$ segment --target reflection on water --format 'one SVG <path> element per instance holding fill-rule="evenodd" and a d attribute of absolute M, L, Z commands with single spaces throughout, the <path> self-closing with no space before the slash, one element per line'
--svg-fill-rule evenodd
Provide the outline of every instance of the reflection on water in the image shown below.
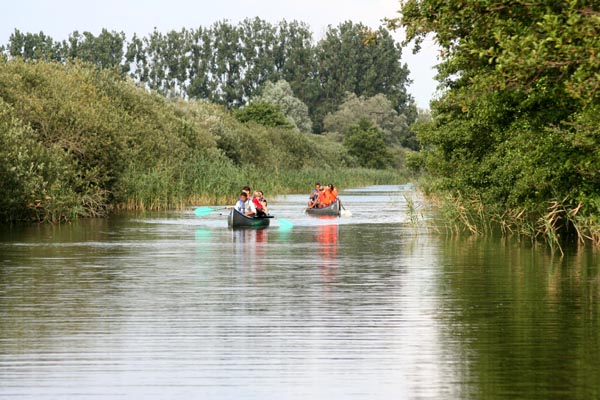
<path fill-rule="evenodd" d="M 304 216 L 305 194 L 271 200 L 274 215 L 293 222 L 294 229 L 280 229 L 276 221 L 267 229 L 230 230 L 224 217 L 216 212 L 198 219 L 192 212 L 157 213 L 88 221 L 62 226 L 38 226 L 0 232 L 0 399 L 226 398 L 261 399 L 443 399 L 582 399 L 600 398 L 600 333 L 598 253 L 590 248 L 572 248 L 562 258 L 528 244 L 505 239 L 447 238 L 415 230 L 408 222 L 404 195 L 410 195 L 410 186 L 386 186 L 341 192 L 352 218 Z"/>
<path fill-rule="evenodd" d="M 332 223 L 318 226 L 315 237 L 319 256 L 319 266 L 326 282 L 331 283 L 335 281 L 338 265 L 337 261 L 338 245 L 338 235 L 339 227 L 333 220 Z M 329 219 L 334 220 L 338 217 L 319 217 L 324 220 Z"/>
<path fill-rule="evenodd" d="M 448 300 L 442 305 L 440 316 L 445 333 L 444 342 L 448 349 L 453 349 L 452 357 L 464 360 L 460 367 L 460 375 L 474 377 L 481 383 L 471 389 L 474 398 L 479 397 L 483 390 L 490 391 L 498 398 L 546 399 L 551 398 L 580 399 L 600 397 L 600 382 L 598 374 L 600 363 L 600 337 L 598 329 L 600 320 L 600 281 L 597 253 L 589 248 L 573 248 L 563 257 L 544 250 L 515 244 L 507 240 L 471 239 L 448 242 L 444 245 L 440 260 L 444 277 L 439 283 L 441 294 Z"/>
<path fill-rule="evenodd" d="M 234 255 L 234 264 L 238 266 L 242 266 L 256 272 L 264 271 L 264 261 L 266 258 L 266 245 L 268 242 L 268 229 L 235 229 L 231 230 L 232 238 L 232 252 Z"/>

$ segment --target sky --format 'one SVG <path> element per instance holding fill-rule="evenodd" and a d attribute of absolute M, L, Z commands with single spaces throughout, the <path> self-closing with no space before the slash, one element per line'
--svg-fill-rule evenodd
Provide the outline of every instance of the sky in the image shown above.
<path fill-rule="evenodd" d="M 145 36 L 156 28 L 161 32 L 186 28 L 207 27 L 218 21 L 226 19 L 234 24 L 246 18 L 258 17 L 273 23 L 283 20 L 296 20 L 306 22 L 311 28 L 317 41 L 321 37 L 329 25 L 336 26 L 340 23 L 349 20 L 375 28 L 381 25 L 383 18 L 397 17 L 400 4 L 398 0 L 212 0 L 104 0 L 100 1 L 72 0 L 12 0 L 3 5 L 0 15 L 0 44 L 6 44 L 15 29 L 25 32 L 37 33 L 41 31 L 59 41 L 66 39 L 74 31 L 84 32 L 88 31 L 97 36 L 104 27 L 110 31 L 124 32 L 129 40 L 135 32 L 138 36 Z M 436 46 L 431 42 L 426 42 L 419 54 L 413 55 L 411 47 L 403 49 L 403 62 L 407 63 L 413 83 L 407 89 L 413 95 L 419 108 L 429 108 L 429 101 L 435 94 L 434 65 L 438 62 Z M 402 32 L 395 32 L 394 37 L 400 42 L 403 37 Z"/>

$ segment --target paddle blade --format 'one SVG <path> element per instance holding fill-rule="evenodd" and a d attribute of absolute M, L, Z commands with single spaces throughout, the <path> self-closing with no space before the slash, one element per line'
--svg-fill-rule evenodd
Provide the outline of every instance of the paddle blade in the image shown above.
<path fill-rule="evenodd" d="M 194 210 L 194 214 L 199 217 L 207 215 L 214 211 L 212 208 L 208 207 L 199 207 Z"/>
<path fill-rule="evenodd" d="M 340 215 L 345 217 L 349 217 L 352 216 L 352 212 L 348 210 L 344 209 L 342 210 Z"/>
<path fill-rule="evenodd" d="M 287 230 L 293 228 L 293 223 L 288 220 L 280 218 L 276 218 L 276 219 L 279 223 L 280 227 L 280 229 Z"/>

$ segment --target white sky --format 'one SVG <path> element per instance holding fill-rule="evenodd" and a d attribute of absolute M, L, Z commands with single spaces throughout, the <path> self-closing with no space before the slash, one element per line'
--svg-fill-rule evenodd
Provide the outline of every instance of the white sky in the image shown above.
<path fill-rule="evenodd" d="M 131 39 L 132 35 L 145 36 L 155 28 L 162 32 L 184 28 L 207 27 L 220 20 L 227 19 L 234 24 L 243 19 L 257 17 L 275 23 L 283 19 L 303 21 L 309 24 L 316 39 L 320 38 L 328 25 L 336 26 L 346 20 L 362 23 L 373 28 L 378 27 L 384 17 L 396 17 L 400 4 L 398 0 L 212 0 L 98 0 L 94 1 L 78 0 L 11 0 L 2 5 L 0 13 L 0 44 L 6 44 L 15 29 L 25 32 L 37 33 L 41 31 L 59 41 L 67 38 L 69 34 L 76 30 L 80 32 L 88 31 L 97 36 L 103 27 L 110 31 L 125 32 L 127 39 Z M 414 56 L 410 48 L 404 48 L 402 61 L 407 63 L 414 83 L 408 88 L 420 108 L 427 108 L 435 91 L 436 83 L 433 78 L 435 71 L 431 68 L 437 63 L 435 46 L 431 43 L 425 45 L 420 54 Z M 399 41 L 403 35 L 398 33 L 394 35 Z"/>

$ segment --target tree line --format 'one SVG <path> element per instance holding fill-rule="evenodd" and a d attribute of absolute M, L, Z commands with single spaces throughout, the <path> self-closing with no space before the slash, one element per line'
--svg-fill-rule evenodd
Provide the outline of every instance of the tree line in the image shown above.
<path fill-rule="evenodd" d="M 417 110 L 413 99 L 405 89 L 410 82 L 408 67 L 401 62 L 402 49 L 386 28 L 381 27 L 374 31 L 362 24 L 348 21 L 327 29 L 322 39 L 315 41 L 308 25 L 302 22 L 284 20 L 274 25 L 257 17 L 234 24 L 224 20 L 209 26 L 162 33 L 156 30 L 146 36 L 133 35 L 129 40 L 123 32 L 103 30 L 98 34 L 73 32 L 67 39 L 59 41 L 43 33 L 25 33 L 15 30 L 1 50 L 9 58 L 20 57 L 26 60 L 49 60 L 63 63 L 76 59 L 104 68 L 116 69 L 149 88 L 169 97 L 206 100 L 234 109 L 247 105 L 250 99 L 261 95 L 261 91 L 267 82 L 287 81 L 297 98 L 306 104 L 314 133 L 322 133 L 325 116 L 336 111 L 349 94 L 367 98 L 382 94 L 388 99 L 394 111 L 403 116 L 409 126 L 417 117 Z"/>

